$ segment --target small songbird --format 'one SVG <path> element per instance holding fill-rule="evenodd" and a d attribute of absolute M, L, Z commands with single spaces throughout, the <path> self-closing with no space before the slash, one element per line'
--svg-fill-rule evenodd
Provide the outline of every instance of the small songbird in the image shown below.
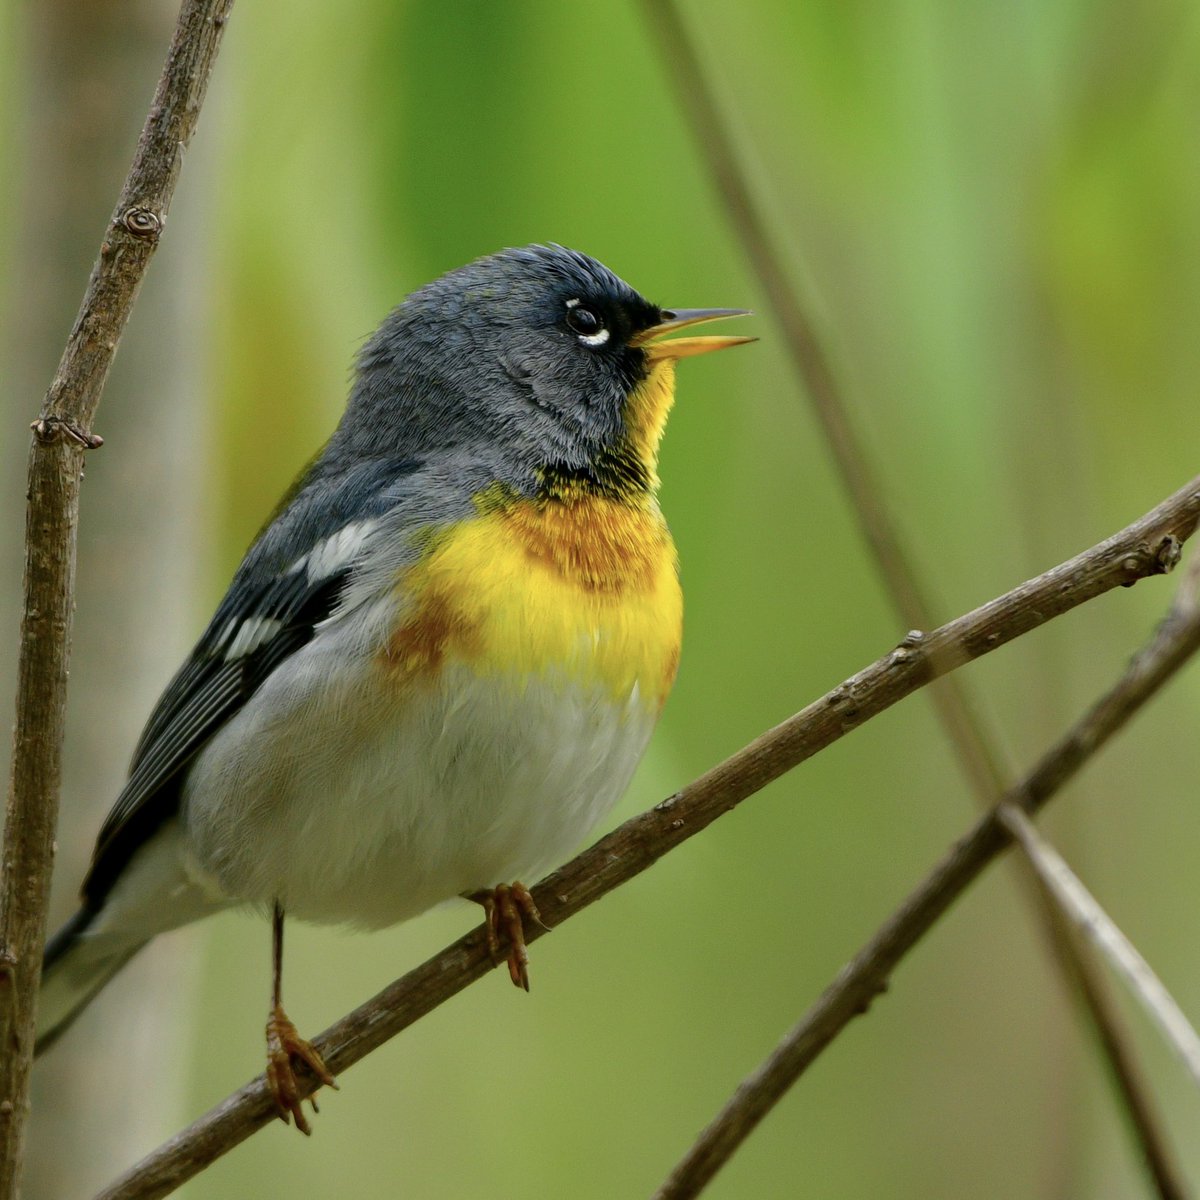
<path fill-rule="evenodd" d="M 659 443 L 673 398 L 676 360 L 754 339 L 662 335 L 743 310 L 667 310 L 650 303 L 595 259 L 558 246 L 530 246 L 479 259 L 410 294 L 365 344 L 342 422 L 253 543 L 198 645 L 157 702 L 134 753 L 129 778 L 101 829 L 78 912 L 47 945 L 39 1004 L 39 1051 L 47 1045 L 151 937 L 236 904 L 273 914 L 273 998 L 267 1029 L 269 1079 L 280 1113 L 308 1133 L 292 1060 L 333 1082 L 315 1049 L 299 1035 L 280 1003 L 284 916 L 380 929 L 459 895 L 482 902 L 494 958 L 505 941 L 512 980 L 528 987 L 523 921 L 538 919 L 525 880 L 561 863 L 625 791 L 675 678 L 682 631 L 676 551 L 657 502 Z"/>

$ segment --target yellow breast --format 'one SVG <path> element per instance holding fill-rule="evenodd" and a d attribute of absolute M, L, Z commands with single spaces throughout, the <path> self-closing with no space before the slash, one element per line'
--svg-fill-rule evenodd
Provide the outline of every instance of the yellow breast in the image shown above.
<path fill-rule="evenodd" d="M 386 659 L 388 669 L 415 682 L 431 679 L 443 663 L 469 662 L 475 670 L 526 676 L 563 676 L 574 681 L 599 683 L 622 703 L 636 690 L 648 708 L 661 707 L 673 682 L 678 662 L 682 621 L 682 603 L 674 544 L 655 504 L 636 504 L 583 494 L 570 500 L 520 500 L 480 503 L 480 514 L 437 535 L 420 561 L 405 571 L 399 584 L 406 600 L 401 622 L 389 644 Z"/>

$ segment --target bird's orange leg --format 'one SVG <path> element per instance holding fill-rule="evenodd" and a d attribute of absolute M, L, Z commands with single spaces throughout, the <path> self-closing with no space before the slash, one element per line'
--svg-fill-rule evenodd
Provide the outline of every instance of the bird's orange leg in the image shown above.
<path fill-rule="evenodd" d="M 516 986 L 529 991 L 528 958 L 525 936 L 525 921 L 531 920 L 543 929 L 547 929 L 528 889 L 520 881 L 509 885 L 502 884 L 492 889 L 470 893 L 467 898 L 483 906 L 485 914 L 485 928 L 489 952 L 494 962 L 499 963 L 502 940 L 507 940 L 509 947 L 507 959 L 511 981 Z"/>
<path fill-rule="evenodd" d="M 282 907 L 276 902 L 273 917 L 273 978 L 272 1009 L 266 1026 L 267 1056 L 266 1077 L 281 1120 L 288 1124 L 290 1114 L 298 1130 L 307 1136 L 312 1132 L 302 1110 L 300 1087 L 295 1075 L 293 1060 L 299 1060 L 324 1084 L 336 1089 L 337 1085 L 318 1052 L 308 1041 L 302 1038 L 282 1007 L 281 990 L 284 913 Z M 314 1112 L 319 1111 L 314 1093 L 308 1097 Z"/>

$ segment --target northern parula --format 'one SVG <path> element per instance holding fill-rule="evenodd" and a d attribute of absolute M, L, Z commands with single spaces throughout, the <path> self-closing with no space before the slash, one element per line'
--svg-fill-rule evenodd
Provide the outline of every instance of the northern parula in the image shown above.
<path fill-rule="evenodd" d="M 120 967 L 155 935 L 239 903 L 274 914 L 274 1001 L 268 1024 L 268 1074 L 281 1114 L 307 1132 L 293 1072 L 294 1055 L 331 1083 L 324 1064 L 287 1018 L 280 1000 L 283 916 L 375 928 L 392 925 L 460 894 L 484 903 L 493 953 L 505 937 L 513 982 L 528 987 L 522 920 L 538 916 L 521 879 L 560 864 L 624 792 L 676 676 L 682 614 L 675 548 L 657 502 L 657 450 L 673 397 L 676 360 L 754 339 L 661 335 L 743 310 L 665 310 L 649 302 L 592 257 L 557 246 L 530 246 L 479 259 L 412 293 L 365 343 L 343 420 L 252 545 L 200 641 L 154 708 L 133 756 L 129 778 L 101 829 L 78 912 L 47 945 L 39 1004 L 39 1050 L 53 1040 Z"/>

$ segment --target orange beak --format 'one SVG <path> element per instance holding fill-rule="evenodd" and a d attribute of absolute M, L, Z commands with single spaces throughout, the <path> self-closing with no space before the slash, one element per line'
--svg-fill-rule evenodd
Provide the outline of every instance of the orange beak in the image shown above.
<path fill-rule="evenodd" d="M 658 340 L 669 334 L 681 329 L 704 322 L 738 316 L 752 315 L 748 310 L 715 308 L 711 309 L 685 309 L 663 310 L 661 323 L 635 334 L 630 340 L 631 345 L 644 348 L 649 360 L 676 359 L 698 355 L 756 341 L 756 337 L 736 336 L 698 336 L 665 340 Z"/>

